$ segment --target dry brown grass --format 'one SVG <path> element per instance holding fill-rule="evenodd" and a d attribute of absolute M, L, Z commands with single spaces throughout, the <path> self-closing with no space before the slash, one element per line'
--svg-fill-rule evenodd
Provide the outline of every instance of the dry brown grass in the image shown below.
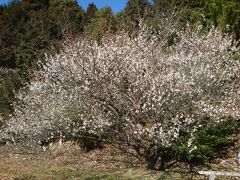
<path fill-rule="evenodd" d="M 144 167 L 140 162 L 133 158 L 131 158 L 126 154 L 112 146 L 106 146 L 101 149 L 96 149 L 89 152 L 86 152 L 77 145 L 71 142 L 66 142 L 62 144 L 57 143 L 47 148 L 45 152 L 42 149 L 21 147 L 19 146 L 4 146 L 0 147 L 0 180 L 7 180 L 12 179 L 19 180 L 38 179 L 42 180 L 51 179 L 92 179 L 131 179 L 135 180 L 139 179 L 143 180 L 160 179 L 204 179 L 206 178 L 198 175 L 185 172 L 166 172 L 146 171 Z M 216 168 L 217 164 L 213 164 L 213 168 Z M 231 164 L 228 160 L 224 160 Z"/>

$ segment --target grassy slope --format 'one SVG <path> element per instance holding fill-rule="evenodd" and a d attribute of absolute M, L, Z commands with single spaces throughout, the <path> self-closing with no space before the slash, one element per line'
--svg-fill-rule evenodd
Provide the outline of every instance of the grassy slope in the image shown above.
<path fill-rule="evenodd" d="M 102 179 L 106 180 L 125 179 L 141 180 L 170 179 L 189 179 L 192 175 L 194 179 L 205 179 L 202 177 L 186 173 L 173 173 L 161 172 L 147 171 L 143 168 L 139 166 L 134 168 L 125 166 L 121 161 L 122 155 L 112 154 L 107 150 L 98 150 L 88 153 L 84 153 L 78 148 L 71 145 L 60 150 L 57 146 L 46 152 L 25 152 L 21 149 L 5 147 L 0 147 L 0 180 L 7 180 L 11 179 L 26 180 L 34 179 L 41 180 L 50 180 L 54 179 L 58 180 L 76 179 L 95 180 Z"/>

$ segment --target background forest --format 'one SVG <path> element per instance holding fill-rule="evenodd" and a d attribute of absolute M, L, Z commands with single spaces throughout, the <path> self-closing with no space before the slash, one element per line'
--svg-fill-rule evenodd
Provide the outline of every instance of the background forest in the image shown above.
<path fill-rule="evenodd" d="M 3 118 L 0 121 L 0 127 L 4 126 L 12 116 L 15 105 L 18 101 L 15 96 L 20 89 L 24 89 L 31 80 L 37 77 L 37 72 L 44 69 L 46 76 L 42 75 L 44 80 L 48 74 L 50 80 L 54 81 L 54 75 L 45 67 L 46 63 L 50 67 L 61 66 L 61 62 L 49 63 L 55 60 L 50 58 L 63 50 L 66 42 L 71 45 L 76 39 L 81 38 L 96 42 L 92 47 L 107 54 L 107 50 L 97 45 L 106 45 L 107 38 L 126 32 L 128 36 L 122 41 L 130 44 L 134 44 L 133 38 L 139 38 L 138 34 L 141 30 L 142 23 L 160 33 L 157 37 L 166 36 L 167 42 L 163 47 L 170 47 L 179 40 L 179 45 L 173 46 L 178 50 L 184 49 L 184 43 L 191 45 L 191 41 L 181 43 L 175 30 L 197 30 L 201 26 L 201 33 L 210 34 L 209 39 L 196 36 L 203 44 L 199 51 L 200 57 L 206 52 L 210 54 L 210 58 L 216 58 L 212 54 L 210 45 L 220 52 L 219 58 L 232 59 L 236 61 L 223 62 L 226 68 L 232 69 L 234 75 L 230 76 L 230 72 L 223 72 L 222 77 L 227 79 L 218 79 L 218 72 L 208 68 L 216 77 L 220 84 L 210 84 L 203 87 L 216 98 L 223 97 L 228 93 L 217 94 L 220 88 L 228 92 L 230 86 L 236 82 L 234 78 L 239 77 L 234 68 L 239 66 L 234 63 L 239 61 L 239 49 L 229 57 L 219 51 L 227 52 L 233 44 L 236 50 L 239 46 L 240 32 L 240 0 L 234 0 L 128 0 L 124 9 L 118 13 L 113 13 L 110 6 L 98 9 L 94 3 L 90 3 L 86 11 L 74 0 L 12 0 L 8 5 L 0 5 L 0 113 Z M 210 113 L 219 115 L 219 119 L 228 117 L 229 121 L 213 125 L 206 123 L 206 127 L 202 122 L 195 134 L 194 145 L 199 149 L 191 153 L 188 148 L 189 132 L 179 131 L 178 141 L 169 142 L 170 146 L 164 146 L 158 149 L 161 153 L 156 152 L 152 146 L 146 147 L 138 147 L 134 132 L 132 135 L 134 143 L 128 142 L 141 156 L 142 151 L 138 150 L 143 149 L 145 158 L 150 169 L 154 169 L 159 156 L 164 163 L 174 159 L 189 163 L 201 163 L 223 155 L 221 151 L 235 143 L 227 137 L 239 133 L 239 119 L 235 121 L 239 116 L 238 111 L 230 112 L 231 103 L 222 118 L 221 112 L 215 111 Z M 121 83 L 125 85 L 116 94 L 124 99 L 125 95 L 122 89 L 128 89 L 128 85 L 137 81 L 129 82 L 123 77 L 113 76 L 120 79 Z M 80 70 L 76 72 L 66 65 L 62 65 L 63 71 L 54 74 L 67 79 L 73 75 L 67 75 L 70 70 L 77 74 Z M 122 117 L 128 114 L 130 118 L 139 115 L 129 113 L 126 104 L 113 104 L 121 110 Z M 91 142 L 84 133 L 83 145 L 90 149 L 94 146 L 99 146 L 98 141 Z M 139 63 L 139 67 L 143 67 L 145 63 L 141 61 L 140 47 L 136 47 L 132 45 L 132 49 L 136 48 L 136 63 Z M 159 25 L 164 23 L 171 24 L 174 29 L 169 34 L 165 34 Z M 143 74 L 148 73 L 150 78 L 157 71 L 156 67 L 163 67 L 158 61 L 148 72 L 143 68 Z M 101 89 L 106 90 L 108 80 L 97 88 L 89 85 L 88 89 L 94 88 L 100 97 L 105 94 L 96 90 Z M 206 117 L 191 109 L 192 104 L 187 104 L 186 110 L 206 121 Z M 71 86 L 75 83 L 83 84 L 86 82 L 81 79 L 72 82 L 71 79 L 65 82 Z M 208 62 L 210 66 L 221 68 L 223 64 L 219 64 L 213 60 Z M 128 67 L 128 61 L 123 61 L 113 67 Z M 80 45 L 80 50 L 90 53 L 83 41 Z M 185 96 L 180 97 L 189 102 L 200 100 Z M 169 70 L 174 69 L 175 62 L 169 59 Z M 189 84 L 184 80 L 179 86 L 184 89 Z M 169 53 L 153 51 L 155 53 L 161 55 L 168 57 Z M 99 60 L 99 72 L 104 72 L 104 67 Z M 130 74 L 133 79 L 138 76 L 133 69 Z M 157 119 L 170 117 L 163 117 L 153 110 Z M 105 138 L 105 135 L 98 135 L 109 143 L 112 139 Z M 192 47 L 198 53 L 198 46 L 197 41 Z M 204 76 L 204 71 L 196 68 L 196 72 Z M 168 167 L 164 164 L 160 164 L 159 168 L 163 170 Z M 133 100 L 137 99 L 140 95 L 132 93 Z M 231 97 L 235 104 L 236 96 L 234 91 Z M 211 29 L 217 29 L 221 34 L 214 34 Z M 149 37 L 146 41 L 150 39 L 157 48 L 155 40 Z M 68 60 L 68 55 L 62 53 L 62 57 Z M 91 107 L 92 103 L 90 99 L 86 106 Z M 165 77 L 164 71 L 157 78 Z M 187 33 L 179 33 L 183 37 L 187 37 Z M 50 93 L 49 89 L 44 89 L 45 94 Z M 106 64 L 111 64 L 110 60 L 106 58 Z M 198 58 L 200 65 L 206 65 Z M 75 139 L 70 136 L 66 133 L 66 138 Z M 231 36 L 232 40 L 227 40 L 227 36 Z M 151 78 L 145 80 L 151 84 Z M 85 97 L 92 97 L 86 92 Z M 143 123 L 144 129 L 149 124 Z M 81 55 L 90 61 L 88 56 Z M 115 47 L 114 43 L 110 43 L 111 47 Z M 81 65 L 77 64 L 77 68 L 81 69 Z M 182 68 L 180 63 L 175 66 Z M 146 118 L 150 112 L 145 112 Z M 186 128 L 181 123 L 181 129 Z M 163 138 L 169 135 L 163 133 Z M 218 45 L 210 44 L 215 41 Z M 148 89 L 147 83 L 143 88 Z M 144 117 L 137 117 L 137 121 Z M 150 57 L 151 51 L 147 49 Z M 69 116 L 71 119 L 71 113 L 69 109 Z M 94 136 L 95 140 L 101 138 Z M 175 102 L 181 101 L 176 98 Z M 170 121 L 169 127 L 173 126 Z M 97 57 L 98 54 L 91 53 Z M 188 55 L 188 50 L 184 51 Z M 131 51 L 130 55 L 135 55 Z M 108 70 L 112 73 L 116 71 Z M 176 111 L 180 106 L 176 106 Z M 194 126 L 199 122 L 194 122 Z M 117 133 L 116 138 L 120 138 Z M 171 48 L 168 52 L 172 53 Z M 144 80 L 139 86 L 143 85 Z M 144 141 L 138 143 L 144 144 Z M 173 134 L 176 132 L 168 132 Z"/>

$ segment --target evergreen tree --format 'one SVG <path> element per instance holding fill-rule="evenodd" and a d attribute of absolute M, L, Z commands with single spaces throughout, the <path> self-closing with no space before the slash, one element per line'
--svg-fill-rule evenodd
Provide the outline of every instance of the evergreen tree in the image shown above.
<path fill-rule="evenodd" d="M 149 1 L 147 0 L 129 0 L 126 5 L 125 9 L 124 10 L 124 14 L 125 18 L 124 19 L 125 23 L 127 26 L 128 30 L 132 31 L 136 28 L 138 28 L 139 24 L 139 20 L 142 19 L 146 19 L 150 17 L 151 15 L 152 10 L 151 9 L 151 5 Z"/>
<path fill-rule="evenodd" d="M 207 19 L 209 19 L 213 22 L 215 26 L 219 26 L 220 27 L 225 31 L 232 32 L 235 36 L 236 40 L 240 38 L 240 1 L 236 0 L 205 0 L 204 3 L 204 11 Z"/>
<path fill-rule="evenodd" d="M 86 35 L 92 38 L 97 40 L 99 43 L 101 40 L 101 39 L 106 32 L 111 33 L 115 32 L 116 30 L 116 20 L 110 7 L 105 7 L 101 9 L 96 11 L 95 19 L 94 17 L 86 28 Z"/>
<path fill-rule="evenodd" d="M 95 4 L 94 3 L 90 3 L 88 6 L 88 7 L 85 14 L 85 23 L 86 25 L 90 23 L 92 19 L 94 19 L 96 17 L 96 13 L 98 9 L 97 8 Z"/>

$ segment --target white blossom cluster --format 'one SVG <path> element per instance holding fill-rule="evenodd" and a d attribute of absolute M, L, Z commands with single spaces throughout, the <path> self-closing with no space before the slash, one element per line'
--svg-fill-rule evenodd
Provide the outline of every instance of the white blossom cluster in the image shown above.
<path fill-rule="evenodd" d="M 67 42 L 61 53 L 54 56 L 48 56 L 42 71 L 37 73 L 39 77 L 29 84 L 28 88 L 20 92 L 17 96 L 19 100 L 16 104 L 16 109 L 11 119 L 1 133 L 0 139 L 11 137 L 22 139 L 29 137 L 36 140 L 62 135 L 69 135 L 76 136 L 85 133 L 99 136 L 105 141 L 113 141 L 136 145 L 143 147 L 167 147 L 178 138 L 181 129 L 189 129 L 190 133 L 204 122 L 209 124 L 221 122 L 230 118 L 239 120 L 240 114 L 240 62 L 235 59 L 237 49 L 230 37 L 223 37 L 220 32 L 214 29 L 205 34 L 188 29 L 177 33 L 175 44 L 166 47 L 166 34 L 160 32 L 154 33 L 143 27 L 136 36 L 131 37 L 126 33 L 121 33 L 117 35 L 104 37 L 100 45 L 95 42 L 78 37 L 74 42 Z"/>

